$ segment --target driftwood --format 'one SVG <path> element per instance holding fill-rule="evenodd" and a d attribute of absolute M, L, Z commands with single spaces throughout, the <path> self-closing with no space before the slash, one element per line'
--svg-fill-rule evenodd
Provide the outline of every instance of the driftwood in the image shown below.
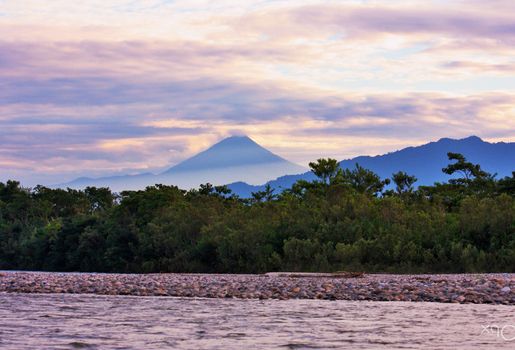
<path fill-rule="evenodd" d="M 333 278 L 360 278 L 365 276 L 364 272 L 351 272 L 340 271 L 332 273 L 320 273 L 298 272 L 270 272 L 265 274 L 266 276 L 273 277 L 279 277 L 300 278 L 316 278 L 320 277 Z"/>

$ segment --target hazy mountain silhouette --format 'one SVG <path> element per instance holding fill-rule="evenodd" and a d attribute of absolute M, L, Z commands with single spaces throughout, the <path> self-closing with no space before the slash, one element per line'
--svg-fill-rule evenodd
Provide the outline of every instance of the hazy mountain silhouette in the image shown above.
<path fill-rule="evenodd" d="M 84 188 L 88 186 L 109 187 L 114 191 L 143 189 L 147 186 L 158 183 L 178 186 L 185 189 L 198 187 L 200 184 L 209 182 L 215 185 L 220 185 L 238 181 L 244 181 L 251 184 L 260 184 L 285 174 L 294 174 L 306 172 L 305 168 L 286 160 L 262 147 L 247 136 L 231 136 L 217 143 L 206 150 L 170 168 L 164 172 L 156 175 L 147 173 L 138 175 L 127 175 L 106 177 L 94 179 L 88 178 L 80 178 L 57 187 Z"/>
<path fill-rule="evenodd" d="M 509 176 L 515 169 L 515 143 L 493 143 L 485 142 L 475 135 L 462 139 L 443 138 L 437 141 L 415 147 L 410 147 L 397 151 L 377 156 L 361 156 L 339 162 L 342 168 L 354 168 L 356 163 L 377 173 L 383 178 L 390 177 L 394 173 L 400 170 L 404 171 L 411 175 L 415 175 L 419 179 L 415 185 L 428 185 L 438 182 L 447 181 L 450 177 L 440 170 L 448 164 L 447 152 L 454 152 L 463 154 L 471 162 L 480 164 L 484 170 L 493 173 L 497 173 L 499 177 Z M 299 179 L 311 180 L 316 177 L 310 172 L 297 175 L 283 176 L 268 182 L 271 186 L 279 191 L 288 188 Z M 264 189 L 265 184 L 261 186 L 252 186 L 240 181 L 229 185 L 233 191 L 243 197 L 249 197 L 252 192 Z"/>
<path fill-rule="evenodd" d="M 246 136 L 231 136 L 215 144 L 208 149 L 172 167 L 162 174 L 166 174 L 195 171 L 213 170 L 214 169 L 244 166 L 265 165 L 275 163 L 281 164 L 282 166 L 289 167 L 297 171 L 303 168 L 286 160 L 274 154 L 261 146 Z"/>

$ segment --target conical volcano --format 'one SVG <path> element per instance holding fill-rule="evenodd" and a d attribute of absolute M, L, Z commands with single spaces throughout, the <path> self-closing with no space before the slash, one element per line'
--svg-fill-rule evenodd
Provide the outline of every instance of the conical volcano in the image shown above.
<path fill-rule="evenodd" d="M 233 136 L 222 140 L 209 148 L 167 170 L 162 174 L 168 174 L 184 172 L 212 170 L 218 169 L 238 167 L 251 167 L 255 165 L 266 166 L 272 164 L 285 167 L 289 171 L 303 171 L 303 168 L 271 152 L 258 144 L 247 136 Z"/>
<path fill-rule="evenodd" d="M 167 170 L 158 176 L 162 183 L 174 183 L 184 187 L 196 187 L 202 183 L 225 184 L 237 181 L 242 181 L 254 184 L 259 184 L 285 174 L 298 174 L 304 172 L 306 169 L 283 158 L 271 152 L 258 144 L 247 136 L 233 136 L 222 140 L 209 148 Z"/>
<path fill-rule="evenodd" d="M 214 185 L 222 185 L 238 181 L 257 185 L 287 174 L 302 174 L 306 169 L 283 158 L 269 151 L 246 136 L 233 136 L 222 140 L 209 148 L 157 175 L 151 174 L 132 175 L 107 177 L 94 179 L 86 178 L 81 178 L 66 184 L 59 185 L 59 187 L 84 188 L 88 186 L 109 187 L 115 191 L 143 189 L 148 186 L 158 184 L 175 185 L 184 189 L 196 188 L 201 184 L 209 182 Z"/>

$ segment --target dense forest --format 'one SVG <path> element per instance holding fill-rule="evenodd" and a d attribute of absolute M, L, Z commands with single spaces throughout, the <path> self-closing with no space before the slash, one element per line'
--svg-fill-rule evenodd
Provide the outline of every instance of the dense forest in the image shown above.
<path fill-rule="evenodd" d="M 82 191 L 70 189 L 52 189 L 41 186 L 30 189 L 24 188 L 17 182 L 0 183 L 0 269 L 19 269 L 65 271 L 134 272 L 199 272 L 256 273 L 270 271 L 306 271 L 465 272 L 494 271 L 515 272 L 515 175 L 499 179 L 466 160 L 461 154 L 448 153 L 450 163 L 443 171 L 453 177 L 448 182 L 415 188 L 417 178 L 401 171 L 391 175 L 391 179 L 381 179 L 374 173 L 357 165 L 355 169 L 340 169 L 335 159 L 321 159 L 309 165 L 318 179 L 312 182 L 300 181 L 279 193 L 268 187 L 245 200 L 235 196 L 224 186 L 201 185 L 197 190 L 184 191 L 174 186 L 156 185 L 141 191 L 128 191 L 116 194 L 105 188 L 87 188 Z"/>

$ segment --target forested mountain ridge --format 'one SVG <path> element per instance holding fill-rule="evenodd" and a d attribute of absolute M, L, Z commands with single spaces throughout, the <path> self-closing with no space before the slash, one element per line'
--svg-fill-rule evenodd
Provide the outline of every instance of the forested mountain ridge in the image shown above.
<path fill-rule="evenodd" d="M 451 176 L 440 171 L 447 164 L 447 152 L 461 153 L 471 162 L 481 164 L 484 169 L 500 177 L 508 176 L 515 167 L 515 143 L 507 143 L 503 142 L 495 143 L 485 142 L 475 135 L 462 139 L 455 139 L 445 138 L 419 146 L 405 148 L 397 151 L 375 156 L 361 156 L 342 161 L 338 164 L 344 169 L 352 169 L 357 164 L 373 171 L 384 178 L 389 177 L 395 172 L 402 170 L 416 176 L 418 180 L 415 186 L 424 185 L 430 185 L 436 182 L 443 182 L 449 180 Z M 263 190 L 267 184 L 278 191 L 291 187 L 297 181 L 302 179 L 310 181 L 314 179 L 314 175 L 310 171 L 302 174 L 283 176 L 259 186 L 249 185 L 241 181 L 236 182 L 228 185 L 233 192 L 243 197 L 249 197 L 252 192 Z"/>

